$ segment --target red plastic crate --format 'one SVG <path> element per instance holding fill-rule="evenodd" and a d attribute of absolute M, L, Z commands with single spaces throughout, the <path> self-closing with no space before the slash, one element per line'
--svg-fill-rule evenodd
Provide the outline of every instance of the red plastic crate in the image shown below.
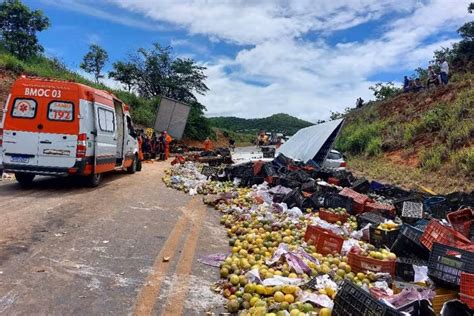
<path fill-rule="evenodd" d="M 329 231 L 319 227 L 315 226 L 308 226 L 305 234 L 304 239 L 308 244 L 314 244 L 317 252 L 323 255 L 341 252 L 344 240 L 345 239 Z"/>
<path fill-rule="evenodd" d="M 319 212 L 319 217 L 324 220 L 330 223 L 335 223 L 339 221 L 344 224 L 347 220 L 349 216 L 347 213 L 341 215 L 328 211 L 324 209 L 320 209 Z"/>
<path fill-rule="evenodd" d="M 447 216 L 448 222 L 452 225 L 454 229 L 462 234 L 467 237 L 469 237 L 470 231 L 470 223 L 474 218 L 474 213 L 472 209 L 470 208 L 464 208 L 466 209 L 461 209 L 457 211 L 449 213 Z"/>
<path fill-rule="evenodd" d="M 465 272 L 461 272 L 460 283 L 460 299 L 470 307 L 468 308 L 474 309 L 474 274 L 467 273 Z"/>
<path fill-rule="evenodd" d="M 336 178 L 332 177 L 329 177 L 327 183 L 335 185 L 339 185 L 340 184 L 340 180 Z"/>
<path fill-rule="evenodd" d="M 434 242 L 450 246 L 462 247 L 471 244 L 470 240 L 461 234 L 457 232 L 453 229 L 446 226 L 442 225 L 440 221 L 433 219 L 429 223 L 420 239 L 421 244 L 422 244 L 431 251 Z"/>
<path fill-rule="evenodd" d="M 360 272 L 364 273 L 367 271 L 389 273 L 393 277 L 395 277 L 396 271 L 396 260 L 388 260 L 386 261 L 360 255 L 357 254 L 351 251 L 348 256 L 348 262 L 351 267 L 352 271 L 356 273 Z"/>
<path fill-rule="evenodd" d="M 342 196 L 343 196 L 351 198 L 353 201 L 353 213 L 355 214 L 359 214 L 364 212 L 365 210 L 365 205 L 367 202 L 371 202 L 367 195 L 361 194 L 349 188 L 345 188 L 338 193 Z"/>
<path fill-rule="evenodd" d="M 396 210 L 395 206 L 386 204 L 383 204 L 375 202 L 367 202 L 365 205 L 365 211 L 370 212 L 378 212 L 391 216 L 395 217 L 396 215 Z"/>

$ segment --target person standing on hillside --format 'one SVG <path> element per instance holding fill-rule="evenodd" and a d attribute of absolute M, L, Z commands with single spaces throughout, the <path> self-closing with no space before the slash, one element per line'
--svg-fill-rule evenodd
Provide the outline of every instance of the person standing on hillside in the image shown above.
<path fill-rule="evenodd" d="M 428 69 L 428 76 L 427 85 L 426 85 L 428 90 L 432 84 L 436 86 L 440 84 L 439 83 L 438 77 L 436 73 L 432 67 L 433 66 L 429 66 Z"/>
<path fill-rule="evenodd" d="M 444 57 L 440 66 L 440 76 L 441 82 L 443 85 L 447 85 L 448 83 L 449 66 L 448 63 Z"/>

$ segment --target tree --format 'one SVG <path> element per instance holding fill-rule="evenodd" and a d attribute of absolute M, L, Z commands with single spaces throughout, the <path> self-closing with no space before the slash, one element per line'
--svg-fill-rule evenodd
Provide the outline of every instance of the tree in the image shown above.
<path fill-rule="evenodd" d="M 420 79 L 421 82 L 426 82 L 428 78 L 428 73 L 427 69 L 420 67 L 419 67 L 414 70 L 415 71 L 415 75 L 413 77 Z"/>
<path fill-rule="evenodd" d="M 48 18 L 44 16 L 42 11 L 38 10 L 32 11 L 19 0 L 5 0 L 0 5 L 0 33 L 2 45 L 11 53 L 17 56 L 21 59 L 26 59 L 43 51 L 43 47 L 39 43 L 35 34 L 48 28 L 50 24 Z"/>
<path fill-rule="evenodd" d="M 113 71 L 109 71 L 109 78 L 115 79 L 115 80 L 120 82 L 120 83 L 124 84 L 129 92 L 135 87 L 138 81 L 138 70 L 134 64 L 130 62 L 126 62 L 118 61 L 113 64 Z"/>
<path fill-rule="evenodd" d="M 101 74 L 103 68 L 105 64 L 108 60 L 108 54 L 103 48 L 96 44 L 92 44 L 89 48 L 89 52 L 83 57 L 83 60 L 79 67 L 86 72 L 94 75 L 96 83 L 99 83 L 99 78 L 103 77 Z"/>
<path fill-rule="evenodd" d="M 205 67 L 199 65 L 192 59 L 173 58 L 172 53 L 172 47 L 163 47 L 156 42 L 151 49 L 142 48 L 138 50 L 137 54 L 133 56 L 129 62 L 135 66 L 137 79 L 136 82 L 136 87 L 139 94 L 144 97 L 153 97 L 161 95 L 176 99 L 190 104 L 197 101 L 195 93 L 203 95 L 209 90 L 204 82 L 207 77 L 204 73 Z"/>
<path fill-rule="evenodd" d="M 378 83 L 374 86 L 369 87 L 369 89 L 373 91 L 376 99 L 378 101 L 386 100 L 393 97 L 399 93 L 400 89 L 396 87 L 395 86 L 393 82 L 388 82 L 386 83 Z"/>
<path fill-rule="evenodd" d="M 474 2 L 471 2 L 468 8 L 468 12 L 471 13 L 473 13 L 474 11 Z"/>

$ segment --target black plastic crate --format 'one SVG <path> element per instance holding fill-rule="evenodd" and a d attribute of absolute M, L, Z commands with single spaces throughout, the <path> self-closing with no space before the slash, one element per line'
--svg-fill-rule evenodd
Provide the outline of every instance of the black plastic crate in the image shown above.
<path fill-rule="evenodd" d="M 428 275 L 437 283 L 438 283 L 453 287 L 458 287 L 460 283 L 460 276 L 461 272 L 474 273 L 474 252 L 468 251 L 454 247 L 437 243 L 434 243 L 431 252 L 428 264 Z"/>
<path fill-rule="evenodd" d="M 345 197 L 338 194 L 333 193 L 329 193 L 325 195 L 324 200 L 324 207 L 327 208 L 345 208 L 348 213 L 352 215 L 352 208 L 353 202 L 351 198 Z"/>
<path fill-rule="evenodd" d="M 451 206 L 450 204 L 445 197 L 441 196 L 434 196 L 424 200 L 423 204 L 424 208 L 424 211 L 429 213 L 433 217 L 439 219 L 445 219 L 447 214 L 451 211 Z"/>
<path fill-rule="evenodd" d="M 334 300 L 334 305 L 331 316 L 345 316 L 349 315 L 356 316 L 364 316 L 368 315 L 379 316 L 397 315 L 397 311 L 378 301 L 367 292 L 357 286 L 349 280 L 345 280 L 341 285 Z"/>
<path fill-rule="evenodd" d="M 412 316 L 425 316 L 436 315 L 432 309 L 431 308 L 431 304 L 428 300 L 424 299 L 425 300 L 418 300 L 403 306 L 400 307 L 396 310 L 400 313 L 405 313 Z"/>
<path fill-rule="evenodd" d="M 399 233 L 397 237 L 391 248 L 391 252 L 395 253 L 399 257 L 428 260 L 429 256 L 429 251 L 421 244 L 419 240 L 423 233 L 423 231 L 416 228 L 408 224 L 404 224 L 400 229 Z"/>
<path fill-rule="evenodd" d="M 298 189 L 294 189 L 294 190 L 290 192 L 284 197 L 283 202 L 287 204 L 288 208 L 292 208 L 296 206 L 299 208 L 301 208 L 304 202 L 304 197 L 303 197 Z"/>
<path fill-rule="evenodd" d="M 382 248 L 384 247 L 391 248 L 398 236 L 400 229 L 391 230 L 389 231 L 378 228 L 377 227 L 376 225 L 372 225 L 369 230 L 369 240 L 371 244 L 378 248 Z"/>
<path fill-rule="evenodd" d="M 357 215 L 357 220 L 358 228 L 360 229 L 367 225 L 368 224 L 377 225 L 384 222 L 386 219 L 381 215 L 377 213 L 371 212 L 368 212 Z"/>
<path fill-rule="evenodd" d="M 360 193 L 365 194 L 370 190 L 370 184 L 368 180 L 364 178 L 361 178 L 352 183 L 352 184 L 351 188 L 355 191 Z"/>
<path fill-rule="evenodd" d="M 422 266 L 427 266 L 428 262 L 423 260 L 407 258 L 404 258 L 398 257 L 396 261 L 396 274 L 397 278 L 401 279 L 408 282 L 413 282 L 415 273 L 413 267 L 413 265 Z"/>

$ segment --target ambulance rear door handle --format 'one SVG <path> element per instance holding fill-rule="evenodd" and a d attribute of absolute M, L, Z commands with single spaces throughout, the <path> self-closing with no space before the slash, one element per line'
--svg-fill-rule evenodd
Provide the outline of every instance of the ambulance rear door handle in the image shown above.
<path fill-rule="evenodd" d="M 40 141 L 40 143 L 45 144 L 52 144 L 52 142 L 47 140 L 45 141 Z"/>

